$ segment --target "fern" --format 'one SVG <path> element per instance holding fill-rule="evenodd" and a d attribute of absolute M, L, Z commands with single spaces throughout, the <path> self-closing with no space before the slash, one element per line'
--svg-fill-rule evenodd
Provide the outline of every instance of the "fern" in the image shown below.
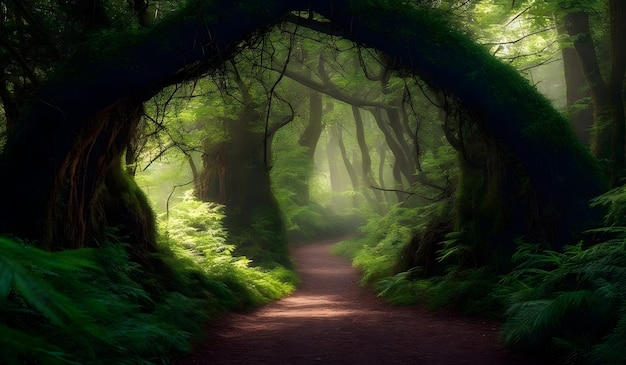
<path fill-rule="evenodd" d="M 539 299 L 537 300 L 525 301 L 511 305 L 506 312 L 508 318 L 502 329 L 505 344 L 513 349 L 534 352 L 542 351 L 546 347 L 549 335 L 542 325 L 546 323 L 538 320 L 546 310 L 552 301 L 548 299 Z"/>
<path fill-rule="evenodd" d="M 603 342 L 594 346 L 591 352 L 590 357 L 601 363 L 612 364 L 621 364 L 626 363 L 626 354 L 624 351 L 624 345 L 626 342 L 626 305 L 623 303 L 619 312 L 620 319 L 611 333 L 605 337 Z"/>
<path fill-rule="evenodd" d="M 226 310 L 262 304 L 292 292 L 295 281 L 293 273 L 279 266 L 271 270 L 250 267 L 250 259 L 232 256 L 233 246 L 228 244 L 221 223 L 222 215 L 219 208 L 188 199 L 173 208 L 168 234 L 164 234 L 157 259 L 168 266 L 158 274 L 129 260 L 124 240 L 113 235 L 100 248 L 57 252 L 46 252 L 14 239 L 0 237 L 0 364 L 38 363 L 50 364 L 99 363 L 150 364 L 171 362 L 176 356 L 189 350 L 192 338 L 201 332 L 203 323 Z"/>
<path fill-rule="evenodd" d="M 438 251 L 438 255 L 437 260 L 440 262 L 445 262 L 454 259 L 453 262 L 458 263 L 460 257 L 467 256 L 472 256 L 474 250 L 472 246 L 463 243 L 463 232 L 450 232 L 445 235 L 445 240 L 439 243 L 442 248 Z M 453 265 L 451 269 L 456 269 L 458 265 Z"/>
<path fill-rule="evenodd" d="M 510 294 L 511 304 L 507 313 L 507 320 L 503 328 L 503 335 L 506 343 L 510 346 L 524 352 L 548 351 L 561 357 L 562 361 L 588 362 L 592 359 L 606 358 L 609 363 L 623 355 L 612 352 L 616 350 L 615 342 L 607 343 L 610 339 L 625 340 L 626 335 L 619 325 L 623 320 L 626 303 L 626 254 L 623 238 L 608 241 L 585 249 L 580 245 L 568 246 L 562 254 L 551 251 L 536 252 L 527 245 L 521 245 L 516 258 L 521 261 L 519 265 L 506 279 L 507 283 L 522 282 L 525 289 L 514 291 Z"/>
<path fill-rule="evenodd" d="M 0 249 L 3 254 L 0 258 L 0 303 L 2 303 L 3 315 L 10 327 L 5 327 L 0 338 L 0 346 L 11 360 L 29 358 L 40 359 L 44 358 L 51 362 L 56 359 L 71 363 L 70 355 L 40 336 L 33 335 L 29 328 L 22 328 L 24 321 L 36 324 L 36 328 L 45 328 L 51 325 L 58 334 L 63 333 L 64 329 L 80 328 L 80 332 L 88 336 L 94 335 L 95 329 L 85 311 L 76 304 L 75 300 L 61 291 L 59 285 L 53 285 L 56 278 L 71 282 L 71 278 L 84 270 L 97 270 L 97 266 L 89 258 L 92 251 L 87 249 L 50 253 L 6 237 L 0 237 Z M 21 345 L 15 346 L 16 339 L 20 339 Z"/>
<path fill-rule="evenodd" d="M 396 305 L 408 305 L 417 303 L 424 295 L 425 292 L 429 285 L 427 281 L 414 281 L 410 280 L 410 277 L 414 276 L 421 270 L 417 267 L 380 280 L 376 284 L 376 290 L 379 297 L 383 297 L 390 303 Z"/>
<path fill-rule="evenodd" d="M 223 215 L 222 207 L 197 201 L 191 194 L 186 193 L 182 202 L 175 205 L 172 210 L 169 219 L 168 231 L 163 236 L 162 244 L 166 250 L 172 252 L 176 258 L 168 258 L 172 266 L 197 273 L 200 277 L 200 285 L 220 302 L 224 309 L 245 308 L 266 303 L 270 300 L 277 299 L 293 291 L 295 280 L 294 275 L 285 273 L 290 271 L 278 265 L 271 270 L 250 266 L 251 261 L 244 256 L 233 256 L 236 245 L 227 243 L 226 232 L 222 224 Z M 273 223 L 265 219 L 258 219 L 248 234 L 237 238 L 251 242 L 271 239 L 273 231 L 266 227 Z M 203 217 L 201 230 L 195 219 L 190 220 L 189 217 Z M 193 224 L 196 228 L 191 230 L 188 224 Z M 266 236 L 258 238 L 259 234 Z"/>

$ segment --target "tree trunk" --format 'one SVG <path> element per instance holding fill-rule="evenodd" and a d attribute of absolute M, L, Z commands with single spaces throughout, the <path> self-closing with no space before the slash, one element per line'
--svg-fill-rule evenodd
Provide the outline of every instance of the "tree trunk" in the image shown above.
<path fill-rule="evenodd" d="M 377 212 L 382 213 L 382 198 L 380 190 L 373 189 L 370 187 L 378 187 L 378 184 L 373 177 L 371 165 L 372 164 L 369 149 L 366 142 L 364 126 L 361 114 L 359 108 L 353 106 L 352 109 L 355 125 L 357 142 L 359 147 L 361 159 L 361 178 L 360 180 L 362 184 L 363 193 Z M 374 199 L 370 198 L 373 194 Z"/>
<path fill-rule="evenodd" d="M 147 199 L 130 176 L 124 170 L 122 161 L 125 149 L 129 142 L 133 131 L 143 114 L 142 104 L 130 99 L 109 106 L 88 119 L 78 130 L 72 132 L 71 127 L 80 125 L 67 124 L 52 136 L 44 129 L 39 129 L 39 134 L 30 134 L 31 144 L 24 146 L 8 145 L 6 151 L 13 159 L 3 159 L 3 168 L 16 171 L 15 163 L 24 164 L 23 169 L 40 174 L 36 180 L 23 180 L 20 184 L 31 189 L 28 196 L 4 196 L 5 208 L 12 210 L 12 215 L 6 215 L 2 221 L 2 231 L 11 232 L 21 237 L 39 240 L 47 250 L 55 250 L 97 246 L 108 239 L 109 230 L 114 229 L 115 234 L 129 244 L 129 252 L 134 260 L 146 265 L 151 261 L 150 254 L 156 251 L 156 236 L 155 219 Z M 47 150 L 48 154 L 38 154 L 37 145 Z M 27 158 L 22 153 L 30 153 Z"/>
<path fill-rule="evenodd" d="M 612 185 L 616 186 L 624 175 L 626 166 L 625 151 L 625 136 L 626 130 L 622 94 L 624 75 L 626 67 L 626 47 L 623 42 L 626 34 L 626 6 L 623 1 L 611 0 L 610 5 L 611 68 L 608 85 L 602 76 L 591 34 L 588 14 L 581 11 L 567 14 L 564 19 L 566 28 L 569 35 L 574 38 L 574 46 L 591 89 L 591 93 L 594 103 L 594 131 L 591 145 L 592 153 L 607 165 Z"/>
<path fill-rule="evenodd" d="M 593 125 L 593 104 L 586 100 L 591 98 L 588 85 L 575 49 L 570 47 L 562 49 L 562 54 L 566 87 L 566 101 L 571 125 L 580 140 L 587 145 L 591 142 L 590 137 L 590 130 Z"/>
<path fill-rule="evenodd" d="M 401 189 L 403 188 L 405 180 L 409 185 L 413 182 L 416 169 L 411 164 L 407 159 L 403 149 L 394 136 L 393 132 L 387 126 L 388 119 L 386 119 L 382 109 L 378 108 L 374 109 L 368 109 L 372 114 L 379 128 L 383 133 L 386 143 L 389 147 L 394 157 L 394 170 L 400 173 L 394 173 L 396 188 Z"/>
<path fill-rule="evenodd" d="M 350 180 L 351 176 L 347 176 L 348 172 L 345 168 L 345 162 L 344 158 L 345 148 L 341 151 L 340 144 L 344 143 L 340 140 L 341 136 L 337 126 L 333 125 L 327 128 L 328 137 L 328 141 L 326 145 L 326 153 L 329 169 L 329 178 L 332 192 L 336 194 L 332 195 L 331 205 L 338 210 L 343 210 L 346 208 L 350 207 L 351 202 L 348 202 L 344 195 L 340 195 L 348 190 L 349 190 Z M 344 164 L 343 170 L 339 165 L 339 157 L 340 155 Z"/>
<path fill-rule="evenodd" d="M 610 118 L 608 113 L 609 93 L 608 88 L 602 76 L 593 40 L 591 34 L 590 23 L 588 14 L 581 11 L 568 13 L 564 18 L 565 27 L 569 36 L 573 38 L 574 42 L 574 47 L 577 53 L 582 69 L 589 84 L 590 91 L 594 104 L 594 124 L 592 133 L 591 150 L 595 157 L 609 164 L 612 158 Z M 613 167 L 607 168 L 612 171 Z"/>
<path fill-rule="evenodd" d="M 337 163 L 337 153 L 342 151 L 338 151 L 339 147 L 338 134 L 336 131 L 335 126 L 331 126 L 328 130 L 328 140 L 326 146 L 326 151 L 327 159 L 329 167 L 329 175 L 331 190 L 336 193 L 344 192 L 347 188 L 346 180 L 340 172 L 339 167 Z"/>
<path fill-rule="evenodd" d="M 309 115 L 308 122 L 303 132 L 298 141 L 299 145 L 307 148 L 307 155 L 310 160 L 313 161 L 315 150 L 323 129 L 323 120 L 322 122 L 323 110 L 322 97 L 320 93 L 312 90 L 308 91 L 309 111 Z"/>
<path fill-rule="evenodd" d="M 624 38 L 626 37 L 626 2 L 622 0 L 610 0 L 610 12 L 611 16 L 610 23 L 611 49 L 611 71 L 609 77 L 608 91 L 609 117 L 611 122 L 612 148 L 612 159 L 614 166 L 612 177 L 613 187 L 621 183 L 621 179 L 626 175 L 625 142 L 626 124 L 624 106 L 624 101 L 622 95 L 626 71 L 626 43 Z"/>
<path fill-rule="evenodd" d="M 227 136 L 224 141 L 217 143 L 205 143 L 202 157 L 203 167 L 195 192 L 199 200 L 219 203 L 225 206 L 225 225 L 229 233 L 229 237 L 237 244 L 236 253 L 245 255 L 257 262 L 275 262 L 288 266 L 290 265 L 287 249 L 286 232 L 278 204 L 271 188 L 269 170 L 265 160 L 271 153 L 263 152 L 265 148 L 271 148 L 271 140 L 266 142 L 264 132 L 256 132 L 252 126 L 264 122 L 264 117 L 252 108 L 244 108 L 237 120 L 226 120 L 224 124 Z"/>
<path fill-rule="evenodd" d="M 416 139 L 412 140 L 417 144 L 410 146 L 407 142 L 408 137 L 413 139 L 414 134 L 411 130 L 408 121 L 408 115 L 405 110 L 404 103 L 405 94 L 407 89 L 405 84 L 400 95 L 396 96 L 389 102 L 389 106 L 384 109 L 388 123 L 386 123 L 391 129 L 398 145 L 397 152 L 403 155 L 402 160 L 406 161 L 406 166 L 402 169 L 406 169 L 405 176 L 410 185 L 416 183 L 415 174 L 419 167 L 419 162 L 417 154 L 412 153 L 419 150 Z M 381 82 L 383 93 L 389 96 L 392 91 L 389 86 L 389 77 L 382 77 Z M 385 75 L 391 76 L 391 70 L 386 70 Z M 388 58 L 385 59 L 388 64 Z"/>
<path fill-rule="evenodd" d="M 354 191 L 357 191 L 359 187 L 359 181 L 358 176 L 348 156 L 343 139 L 341 128 L 340 126 L 335 126 L 334 132 L 336 133 L 338 145 L 345 168 L 349 176 L 352 187 Z"/>
<path fill-rule="evenodd" d="M 317 145 L 323 130 L 323 112 L 322 95 L 312 89 L 307 93 L 309 104 L 309 115 L 308 122 L 298 141 L 299 145 L 305 147 L 308 167 L 304 176 L 300 176 L 297 183 L 299 185 L 295 186 L 296 194 L 292 199 L 300 206 L 305 206 L 309 204 L 310 200 L 309 181 L 315 165 L 315 160 L 314 158 Z"/>
<path fill-rule="evenodd" d="M 347 153 L 343 139 L 342 131 L 341 126 L 333 125 L 332 132 L 336 134 L 336 138 L 340 152 L 341 157 L 344 164 L 345 169 L 348 174 L 352 187 L 353 192 L 359 191 L 359 187 L 360 185 L 357 173 Z M 358 200 L 356 195 L 353 195 L 352 204 L 353 208 L 358 206 Z"/>

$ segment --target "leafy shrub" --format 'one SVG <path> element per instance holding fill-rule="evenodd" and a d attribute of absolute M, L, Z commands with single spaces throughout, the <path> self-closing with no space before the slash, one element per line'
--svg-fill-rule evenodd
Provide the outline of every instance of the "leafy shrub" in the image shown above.
<path fill-rule="evenodd" d="M 360 228 L 361 235 L 339 243 L 332 248 L 333 253 L 341 255 L 352 260 L 353 265 L 362 271 L 361 285 L 373 284 L 378 280 L 393 275 L 395 266 L 404 246 L 411 238 L 414 233 L 415 218 L 417 214 L 417 208 L 404 208 L 398 205 L 393 208 L 389 213 L 382 217 L 372 213 L 366 225 Z"/>
<path fill-rule="evenodd" d="M 50 253 L 40 250 L 20 241 L 1 237 L 0 244 L 3 253 L 0 275 L 2 329 L 0 339 L 0 360 L 9 364 L 33 361 L 44 363 L 141 363 L 168 359 L 171 354 L 189 349 L 190 332 L 189 321 L 174 323 L 170 317 L 158 314 L 176 309 L 188 313 L 194 309 L 198 315 L 205 302 L 197 299 L 183 297 L 181 301 L 171 301 L 171 293 L 165 293 L 161 298 L 151 298 L 145 290 L 131 278 L 132 272 L 139 269 L 135 264 L 130 262 L 122 244 L 107 244 L 99 249 L 84 249 Z M 143 303 L 148 303 L 157 310 L 150 311 Z"/>
<path fill-rule="evenodd" d="M 109 364 L 114 363 L 135 364 L 168 363 L 189 350 L 192 341 L 202 333 L 204 323 L 227 310 L 248 308 L 281 297 L 293 290 L 296 275 L 282 267 L 266 270 L 249 266 L 249 259 L 231 256 L 232 246 L 227 244 L 221 222 L 221 207 L 199 203 L 189 196 L 171 210 L 167 227 L 167 234 L 163 233 L 158 260 L 167 264 L 154 274 L 129 259 L 123 240 L 112 235 L 100 248 L 52 252 L 43 251 L 17 239 L 0 237 L 0 351 L 0 364 L 38 363 L 47 364 Z M 149 291 L 144 285 L 146 276 L 156 279 Z"/>
<path fill-rule="evenodd" d="M 206 290 L 213 290 L 213 295 L 226 300 L 227 309 L 242 309 L 263 304 L 281 297 L 291 292 L 294 288 L 296 278 L 292 271 L 276 264 L 270 269 L 250 265 L 251 261 L 243 256 L 232 256 L 236 246 L 226 243 L 227 234 L 222 225 L 223 207 L 214 204 L 199 202 L 189 190 L 183 196 L 182 201 L 173 207 L 168 217 L 161 215 L 161 226 L 167 226 L 167 231 L 163 236 L 162 249 L 174 254 L 169 261 L 171 267 L 181 266 L 188 270 L 196 271 L 201 275 L 203 284 Z"/>
<path fill-rule="evenodd" d="M 506 314 L 507 320 L 503 329 L 503 336 L 506 344 L 517 350 L 525 352 L 549 352 L 560 355 L 563 360 L 587 363 L 626 363 L 626 356 L 618 344 L 626 343 L 626 252 L 626 229 L 620 237 L 585 249 L 581 245 L 571 246 L 562 253 L 547 251 L 535 252 L 533 245 L 523 244 L 515 257 L 521 265 L 504 279 L 506 284 L 518 288 L 509 295 L 511 302 Z"/>
<path fill-rule="evenodd" d="M 546 250 L 539 251 L 535 245 L 521 244 L 514 258 L 518 264 L 517 268 L 503 279 L 503 284 L 509 288 L 509 306 L 503 332 L 504 341 L 514 349 L 524 352 L 543 351 L 558 355 L 562 361 L 573 363 L 616 364 L 626 363 L 626 356 L 623 347 L 626 342 L 626 230 L 623 213 L 626 206 L 626 187 L 619 187 L 595 199 L 591 205 L 606 207 L 605 227 L 594 230 L 590 233 L 605 238 L 604 242 L 586 248 L 581 244 L 566 247 L 563 253 Z"/>
<path fill-rule="evenodd" d="M 428 289 L 431 288 L 431 283 L 426 280 L 412 280 L 411 278 L 419 268 L 415 268 L 408 271 L 401 272 L 393 276 L 387 277 L 380 280 L 376 283 L 375 288 L 379 296 L 383 297 L 390 303 L 396 305 L 409 305 L 422 302 L 427 296 Z"/>
<path fill-rule="evenodd" d="M 71 251 L 56 253 L 49 253 L 35 248 L 25 243 L 5 237 L 0 237 L 0 248 L 2 252 L 0 259 L 0 334 L 0 362 L 11 364 L 21 363 L 27 359 L 47 363 L 72 362 L 72 356 L 47 338 L 45 329 L 53 328 L 55 333 L 72 338 L 74 334 L 68 331 L 71 327 L 84 328 L 83 334 L 93 330 L 92 326 L 81 326 L 89 323 L 81 309 L 73 300 L 46 279 L 51 276 L 64 276 L 73 284 L 72 273 L 86 269 L 96 269 L 95 263 L 87 258 L 89 250 Z"/>

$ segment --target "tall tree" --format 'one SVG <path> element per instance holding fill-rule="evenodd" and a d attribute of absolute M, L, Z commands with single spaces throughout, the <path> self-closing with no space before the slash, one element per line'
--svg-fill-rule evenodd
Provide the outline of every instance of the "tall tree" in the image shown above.
<path fill-rule="evenodd" d="M 622 93 L 626 63 L 626 47 L 623 43 L 623 37 L 626 32 L 626 9 L 623 2 L 610 0 L 609 4 L 610 54 L 610 70 L 607 83 L 604 77 L 592 33 L 590 22 L 590 11 L 593 11 L 595 6 L 585 1 L 572 1 L 562 2 L 561 6 L 567 13 L 564 18 L 567 33 L 571 36 L 583 70 L 589 84 L 594 104 L 594 128 L 591 146 L 593 154 L 607 165 L 606 168 L 610 175 L 613 185 L 617 184 L 623 175 L 626 167 L 624 154 L 625 135 L 624 102 Z"/>
<path fill-rule="evenodd" d="M 352 106 L 352 111 L 354 119 L 356 133 L 356 137 L 360 152 L 361 162 L 361 172 L 360 181 L 362 182 L 365 195 L 370 201 L 375 210 L 381 213 L 383 212 L 382 207 L 383 199 L 380 191 L 376 189 L 379 185 L 374 178 L 371 165 L 372 165 L 369 148 L 366 141 L 365 133 L 365 129 L 361 112 L 357 107 Z M 375 190 L 370 191 L 372 188 Z"/>
<path fill-rule="evenodd" d="M 586 78 L 576 51 L 573 47 L 566 46 L 562 48 L 561 52 L 563 60 L 564 76 L 566 84 L 566 100 L 570 119 L 572 126 L 581 140 L 586 144 L 591 143 L 590 134 L 590 130 L 593 125 L 593 105 L 591 102 L 591 96 Z M 562 18 L 566 22 L 572 15 L 568 14 Z M 566 33 L 562 24 L 559 28 L 561 32 Z"/>
<path fill-rule="evenodd" d="M 281 116 L 269 109 L 268 101 L 271 97 L 281 100 L 272 85 L 279 81 L 269 77 L 268 72 L 258 68 L 254 69 L 244 58 L 238 58 L 226 65 L 226 74 L 220 76 L 215 80 L 224 95 L 225 113 L 214 113 L 207 122 L 219 125 L 205 127 L 218 135 L 204 137 L 202 149 L 202 167 L 195 182 L 195 194 L 200 200 L 214 202 L 225 205 L 225 223 L 232 240 L 237 241 L 237 249 L 252 258 L 261 261 L 270 261 L 288 264 L 288 260 L 285 232 L 278 204 L 272 191 L 269 172 L 272 158 L 272 142 L 274 134 L 294 118 L 293 110 L 286 109 Z M 262 253 L 268 257 L 259 257 Z"/>

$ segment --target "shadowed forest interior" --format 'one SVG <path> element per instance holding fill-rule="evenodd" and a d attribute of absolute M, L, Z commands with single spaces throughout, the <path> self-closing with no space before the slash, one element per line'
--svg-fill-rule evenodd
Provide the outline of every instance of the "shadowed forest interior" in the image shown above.
<path fill-rule="evenodd" d="M 0 1 L 0 362 L 9 364 L 176 363 L 205 335 L 206 324 L 231 311 L 250 310 L 291 294 L 299 284 L 288 249 L 329 238 L 342 238 L 332 252 L 350 259 L 362 274 L 360 282 L 394 305 L 418 305 L 500 320 L 502 341 L 513 353 L 536 354 L 557 364 L 626 364 L 626 218 L 626 147 L 626 42 L 626 3 L 619 0 L 510 1 L 506 0 L 318 1 L 142 0 Z"/>

